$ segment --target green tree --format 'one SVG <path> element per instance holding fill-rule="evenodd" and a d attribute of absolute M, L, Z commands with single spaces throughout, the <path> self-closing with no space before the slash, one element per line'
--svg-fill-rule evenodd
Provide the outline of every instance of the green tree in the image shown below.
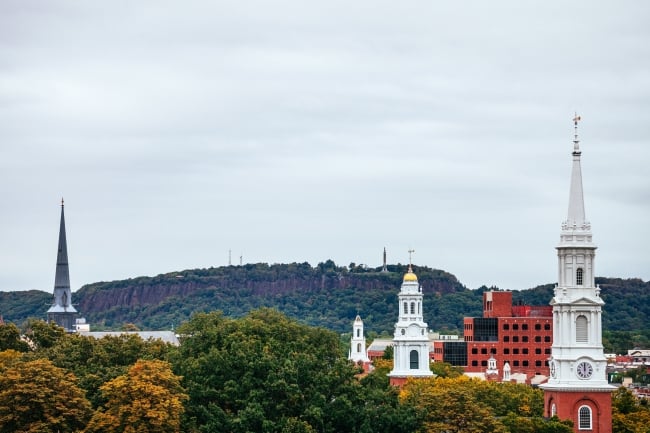
<path fill-rule="evenodd" d="M 63 328 L 52 322 L 49 323 L 42 320 L 32 319 L 28 321 L 26 335 L 33 341 L 37 348 L 49 348 L 55 346 L 66 334 L 64 328 Z"/>
<path fill-rule="evenodd" d="M 464 371 L 461 367 L 454 366 L 448 363 L 442 362 L 434 362 L 430 364 L 431 371 L 437 376 L 443 378 L 453 378 L 458 377 L 463 375 Z"/>
<path fill-rule="evenodd" d="M 15 350 L 21 352 L 25 352 L 29 350 L 29 346 L 26 342 L 21 340 L 20 331 L 13 323 L 0 323 L 0 351 L 9 350 L 7 349 Z"/>
<path fill-rule="evenodd" d="M 85 431 L 89 433 L 154 433 L 168 433 L 179 432 L 181 416 L 184 410 L 183 403 L 187 398 L 180 384 L 180 378 L 174 375 L 168 362 L 155 360 L 149 361 L 142 360 L 136 362 L 128 371 L 126 375 L 120 376 L 108 382 L 100 388 L 107 401 L 105 405 L 95 412 Z"/>
<path fill-rule="evenodd" d="M 227 319 L 220 313 L 197 314 L 187 323 L 178 329 L 183 343 L 172 357 L 176 373 L 183 376 L 183 383 L 190 397 L 187 407 L 185 431 L 195 429 L 207 432 L 266 432 L 290 429 L 315 430 L 321 432 L 338 432 L 355 431 L 359 422 L 356 416 L 362 404 L 359 382 L 354 377 L 355 369 L 341 354 L 337 334 L 322 329 L 301 325 L 274 310 L 262 309 L 253 312 L 241 319 Z"/>
<path fill-rule="evenodd" d="M 56 367 L 49 360 L 36 360 L 25 362 L 18 362 L 5 370 L 0 376 L 0 433 L 31 432 L 74 432 L 82 429 L 91 415 L 90 403 L 85 399 L 83 391 L 77 387 L 75 376 Z"/>

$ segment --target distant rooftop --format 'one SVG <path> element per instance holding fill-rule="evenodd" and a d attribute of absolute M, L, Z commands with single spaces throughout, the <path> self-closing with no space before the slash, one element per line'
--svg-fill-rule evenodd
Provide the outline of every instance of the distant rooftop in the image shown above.
<path fill-rule="evenodd" d="M 80 335 L 92 337 L 98 339 L 108 336 L 115 336 L 137 334 L 144 340 L 150 340 L 148 339 L 160 340 L 166 343 L 169 343 L 175 346 L 179 346 L 180 343 L 176 335 L 173 331 L 100 331 L 102 332 L 79 331 L 78 334 Z"/>

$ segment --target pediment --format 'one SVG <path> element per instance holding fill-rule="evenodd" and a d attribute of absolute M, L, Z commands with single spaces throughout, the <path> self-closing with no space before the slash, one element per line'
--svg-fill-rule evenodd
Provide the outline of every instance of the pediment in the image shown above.
<path fill-rule="evenodd" d="M 605 303 L 600 298 L 596 299 L 584 297 L 579 298 L 570 300 L 564 302 L 558 301 L 555 296 L 550 303 L 551 306 L 560 305 L 574 305 L 597 306 L 601 306 Z"/>

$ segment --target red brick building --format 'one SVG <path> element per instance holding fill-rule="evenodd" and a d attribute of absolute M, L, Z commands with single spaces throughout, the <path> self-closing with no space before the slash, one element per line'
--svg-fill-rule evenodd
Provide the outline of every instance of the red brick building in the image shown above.
<path fill-rule="evenodd" d="M 530 379 L 537 375 L 549 376 L 549 367 L 548 360 L 550 356 L 553 332 L 552 325 L 552 306 L 512 305 L 512 291 L 496 292 L 491 291 L 483 293 L 483 318 L 468 317 L 464 318 L 464 342 L 450 342 L 438 341 L 434 342 L 433 359 L 465 367 L 466 373 L 487 373 L 490 357 L 495 359 L 498 373 L 489 375 L 491 380 L 503 380 L 503 367 L 508 363 L 511 376 L 516 374 L 525 375 L 526 382 L 530 384 Z"/>
<path fill-rule="evenodd" d="M 550 357 L 553 333 L 552 326 L 552 306 L 540 306 L 512 305 L 512 292 L 490 292 L 483 293 L 483 318 L 464 318 L 464 339 L 467 345 L 467 361 L 466 372 L 485 372 L 491 355 L 497 362 L 497 368 L 501 373 L 506 362 L 510 365 L 511 374 L 522 373 L 527 376 L 527 381 L 535 375 L 549 376 L 548 358 Z"/>

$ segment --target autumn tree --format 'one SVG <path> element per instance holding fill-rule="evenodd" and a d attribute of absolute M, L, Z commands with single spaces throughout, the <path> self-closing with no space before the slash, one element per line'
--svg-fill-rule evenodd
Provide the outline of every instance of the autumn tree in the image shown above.
<path fill-rule="evenodd" d="M 144 340 L 135 334 L 113 336 L 111 335 L 98 339 L 77 334 L 67 334 L 57 340 L 57 344 L 50 347 L 41 348 L 27 355 L 34 359 L 41 358 L 49 359 L 57 366 L 73 373 L 78 379 L 79 386 L 85 390 L 94 409 L 106 402 L 101 394 L 100 387 L 105 383 L 117 377 L 127 373 L 128 369 L 139 359 L 155 359 L 164 360 L 171 346 L 159 340 Z"/>
<path fill-rule="evenodd" d="M 0 433 L 29 432 L 59 432 L 63 433 L 80 431 L 85 425 L 91 414 L 90 404 L 85 398 L 83 391 L 77 387 L 75 376 L 55 366 L 48 360 L 41 359 L 27 362 L 16 362 L 10 367 L 4 370 L 0 376 Z"/>
<path fill-rule="evenodd" d="M 173 374 L 169 363 L 157 360 L 139 360 L 129 369 L 127 374 L 118 377 L 108 382 L 101 387 L 101 391 L 107 401 L 105 405 L 95 412 L 85 431 L 89 433 L 171 433 L 180 431 L 181 414 L 184 410 L 183 403 L 187 398 L 180 384 L 180 377 Z"/>

